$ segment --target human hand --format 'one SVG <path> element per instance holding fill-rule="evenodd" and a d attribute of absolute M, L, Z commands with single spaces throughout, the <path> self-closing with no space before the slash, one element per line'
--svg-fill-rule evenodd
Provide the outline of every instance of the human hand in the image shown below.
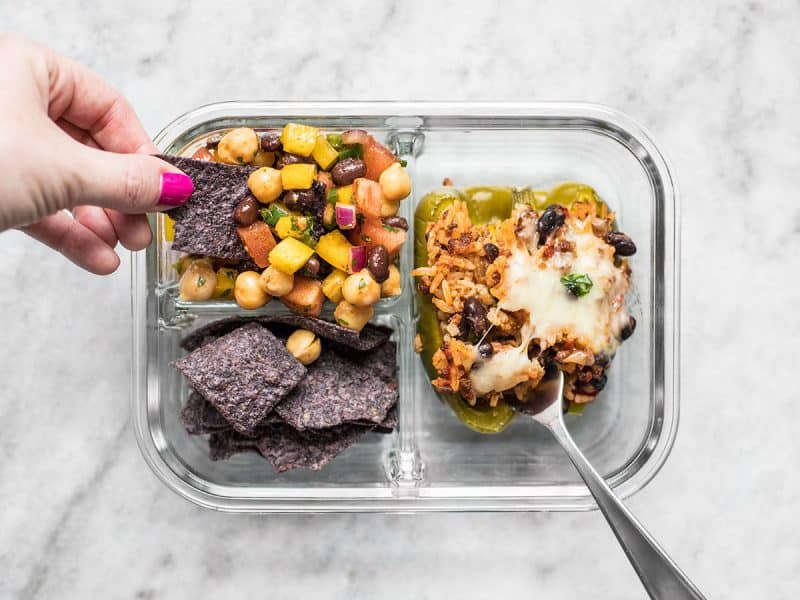
<path fill-rule="evenodd" d="M 114 249 L 118 242 L 130 250 L 140 250 L 149 245 L 152 235 L 144 212 L 171 208 L 184 203 L 193 191 L 192 180 L 170 165 L 148 154 L 158 152 L 131 107 L 121 95 L 90 70 L 44 47 L 19 37 L 0 34 L 0 52 L 3 67 L 0 73 L 0 231 L 15 227 L 60 252 L 74 263 L 95 274 L 110 274 L 118 267 L 120 260 Z"/>

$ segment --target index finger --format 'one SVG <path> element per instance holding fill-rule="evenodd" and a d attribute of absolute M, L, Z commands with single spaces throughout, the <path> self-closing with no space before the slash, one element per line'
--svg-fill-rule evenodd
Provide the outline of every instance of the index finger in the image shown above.
<path fill-rule="evenodd" d="M 88 131 L 100 147 L 108 151 L 122 153 L 156 153 L 157 149 L 146 132 L 133 109 L 124 97 L 96 73 L 81 65 L 52 51 L 47 51 L 47 64 L 49 76 L 49 116 L 55 121 L 62 119 L 81 129 Z"/>

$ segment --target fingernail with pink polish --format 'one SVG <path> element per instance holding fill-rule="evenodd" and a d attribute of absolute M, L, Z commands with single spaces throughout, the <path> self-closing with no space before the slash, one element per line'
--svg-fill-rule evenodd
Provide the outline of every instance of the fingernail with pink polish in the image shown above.
<path fill-rule="evenodd" d="M 184 204 L 192 195 L 194 188 L 191 178 L 184 174 L 172 172 L 164 172 L 161 177 L 161 192 L 159 202 L 160 205 L 177 206 Z"/>

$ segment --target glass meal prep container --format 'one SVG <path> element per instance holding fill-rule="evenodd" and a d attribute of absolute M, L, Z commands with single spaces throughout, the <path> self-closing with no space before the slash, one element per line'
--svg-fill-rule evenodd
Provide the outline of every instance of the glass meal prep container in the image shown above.
<path fill-rule="evenodd" d="M 657 473 L 670 452 L 678 424 L 679 246 L 677 190 L 668 163 L 651 137 L 627 116 L 603 106 L 569 103 L 530 103 L 526 104 L 351 102 L 344 103 L 234 102 L 203 106 L 172 121 L 154 140 L 165 154 L 190 152 L 208 133 L 238 126 L 277 130 L 290 121 L 315 125 L 323 130 L 366 129 L 406 161 L 413 187 L 411 196 L 401 203 L 401 214 L 412 224 L 415 206 L 426 193 L 441 186 L 446 176 L 458 187 L 485 185 L 522 186 L 545 189 L 569 180 L 592 185 L 617 214 L 621 228 L 635 240 L 639 250 L 630 260 L 633 273 L 629 304 L 638 324 L 635 334 L 623 344 L 610 369 L 607 387 L 582 415 L 567 415 L 567 424 L 577 444 L 620 496 L 626 497 L 642 488 Z M 133 355 L 132 399 L 136 434 L 144 458 L 159 478 L 177 493 L 202 506 L 230 512 L 381 512 L 583 510 L 596 506 L 567 457 L 542 427 L 520 416 L 501 434 L 487 435 L 468 430 L 437 397 L 412 346 L 415 333 L 415 283 L 410 276 L 414 245 L 409 239 L 399 256 L 404 289 L 400 296 L 378 301 L 373 322 L 389 326 L 398 345 L 399 427 L 390 435 L 369 434 L 320 471 L 294 471 L 278 475 L 259 454 L 239 454 L 226 461 L 210 461 L 205 436 L 189 436 L 180 421 L 179 413 L 188 393 L 187 383 L 169 363 L 181 355 L 180 338 L 215 318 L 286 311 L 278 301 L 251 312 L 231 302 L 188 303 L 177 299 L 177 278 L 172 266 L 178 255 L 166 240 L 163 215 L 153 215 L 155 241 L 145 252 L 135 255 L 132 265 Z"/>

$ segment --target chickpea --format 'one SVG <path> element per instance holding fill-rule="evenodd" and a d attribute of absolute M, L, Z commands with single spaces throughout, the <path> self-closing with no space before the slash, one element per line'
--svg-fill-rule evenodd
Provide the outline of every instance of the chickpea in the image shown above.
<path fill-rule="evenodd" d="M 374 312 L 372 306 L 356 306 L 343 299 L 336 307 L 334 314 L 335 321 L 341 325 L 359 331 L 363 328 L 372 317 Z"/>
<path fill-rule="evenodd" d="M 190 301 L 204 301 L 209 300 L 212 296 L 216 287 L 216 274 L 213 268 L 210 259 L 195 259 L 190 261 L 186 267 L 180 279 L 180 299 Z"/>
<path fill-rule="evenodd" d="M 298 329 L 291 334 L 286 342 L 286 348 L 296 359 L 304 365 L 309 365 L 319 358 L 321 351 L 321 341 L 313 332 L 303 329 Z"/>
<path fill-rule="evenodd" d="M 393 163 L 380 174 L 379 181 L 382 191 L 386 199 L 390 201 L 399 201 L 407 197 L 411 190 L 411 180 L 406 170 L 398 163 Z"/>
<path fill-rule="evenodd" d="M 259 202 L 266 204 L 270 203 L 278 199 L 281 195 L 283 191 L 281 176 L 279 171 L 270 167 L 262 167 L 250 174 L 248 178 L 248 186 L 250 190 Z"/>
<path fill-rule="evenodd" d="M 394 216 L 398 213 L 400 204 L 400 200 L 395 200 L 391 201 L 386 199 L 381 203 L 380 212 L 380 217 L 390 217 Z"/>
<path fill-rule="evenodd" d="M 234 296 L 237 302 L 242 308 L 249 309 L 256 309 L 262 307 L 270 300 L 270 296 L 264 291 L 260 283 L 260 274 L 254 271 L 244 271 L 237 276 L 234 286 Z"/>
<path fill-rule="evenodd" d="M 252 162 L 255 157 L 260 145 L 258 137 L 253 129 L 249 128 L 236 128 L 226 133 L 221 139 L 217 147 L 216 156 L 218 161 L 231 164 L 248 164 Z"/>
<path fill-rule="evenodd" d="M 389 273 L 388 277 L 381 286 L 381 297 L 388 297 L 400 295 L 401 291 L 401 278 L 399 268 L 393 264 L 389 266 Z"/>
<path fill-rule="evenodd" d="M 363 269 L 357 273 L 351 275 L 343 282 L 342 289 L 342 294 L 345 300 L 351 304 L 358 306 L 370 306 L 376 302 L 380 297 L 381 288 L 367 269 Z"/>
<path fill-rule="evenodd" d="M 260 276 L 260 284 L 263 290 L 268 294 L 274 297 L 281 297 L 291 292 L 294 286 L 294 275 L 284 273 L 272 266 L 270 266 L 262 272 Z"/>

